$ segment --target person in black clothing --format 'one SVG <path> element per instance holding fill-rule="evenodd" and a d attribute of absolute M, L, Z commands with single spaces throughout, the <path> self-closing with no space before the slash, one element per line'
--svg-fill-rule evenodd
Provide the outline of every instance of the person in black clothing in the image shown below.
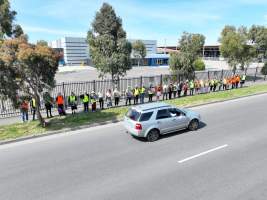
<path fill-rule="evenodd" d="M 174 85 L 170 84 L 169 83 L 168 90 L 169 99 L 172 99 L 173 87 L 173 86 Z"/>
<path fill-rule="evenodd" d="M 181 82 L 179 82 L 177 86 L 178 96 L 179 99 L 181 97 L 181 93 L 183 89 L 183 83 Z"/>
<path fill-rule="evenodd" d="M 45 105 L 46 112 L 47 116 L 47 118 L 51 118 L 53 117 L 52 114 L 52 109 L 54 100 L 53 99 L 48 92 L 46 92 L 43 97 Z"/>

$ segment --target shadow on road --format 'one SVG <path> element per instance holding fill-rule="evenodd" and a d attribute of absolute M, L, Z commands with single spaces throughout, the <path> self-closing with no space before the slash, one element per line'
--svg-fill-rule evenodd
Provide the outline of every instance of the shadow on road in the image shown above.
<path fill-rule="evenodd" d="M 187 129 L 183 130 L 182 130 L 171 133 L 165 135 L 161 135 L 160 139 L 159 140 L 165 139 L 176 136 L 187 133 L 194 133 L 194 131 L 190 131 Z M 205 128 L 207 125 L 207 124 L 201 121 L 199 125 L 199 129 L 198 130 Z M 142 142 L 147 142 L 146 138 L 141 138 L 133 136 L 133 138 Z M 196 133 L 198 132 L 196 131 L 195 131 Z"/>

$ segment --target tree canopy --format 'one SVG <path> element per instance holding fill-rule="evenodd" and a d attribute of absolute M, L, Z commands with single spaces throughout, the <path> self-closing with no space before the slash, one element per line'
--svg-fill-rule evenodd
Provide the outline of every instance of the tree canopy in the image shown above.
<path fill-rule="evenodd" d="M 131 69 L 131 61 L 130 57 L 131 53 L 131 45 L 126 39 L 126 32 L 123 30 L 121 18 L 117 16 L 113 8 L 108 3 L 104 3 L 101 8 L 96 14 L 94 21 L 93 21 L 91 30 L 88 33 L 87 37 L 90 49 L 90 53 L 93 63 L 97 69 L 100 73 L 100 77 L 104 77 L 106 74 L 110 74 L 113 81 L 117 80 L 120 76 L 124 76 L 126 74 L 127 70 Z"/>
<path fill-rule="evenodd" d="M 250 40 L 255 46 L 257 50 L 258 57 L 266 57 L 267 55 L 267 28 L 263 26 L 252 25 L 249 31 L 248 35 Z"/>
<path fill-rule="evenodd" d="M 184 32 L 179 42 L 180 46 L 180 52 L 176 52 L 171 54 L 169 63 L 170 67 L 172 73 L 177 73 L 179 72 L 184 74 L 188 76 L 192 76 L 195 70 L 194 66 L 194 62 L 198 59 L 201 54 L 203 47 L 205 43 L 205 38 L 204 36 L 200 34 L 196 34 L 188 33 Z"/>
<path fill-rule="evenodd" d="M 9 0 L 0 0 L 0 40 L 3 40 L 5 36 L 10 37 L 18 37 L 24 34 L 24 33 L 20 25 L 14 24 L 15 17 L 17 13 L 16 12 L 16 11 L 11 10 Z"/>
<path fill-rule="evenodd" d="M 3 38 L 5 35 L 10 36 L 12 35 L 13 31 L 13 20 L 14 20 L 17 13 L 14 11 L 10 10 L 10 5 L 9 0 L 0 0 L 0 38 Z"/>
<path fill-rule="evenodd" d="M 195 72 L 196 71 L 201 71 L 205 70 L 205 65 L 204 61 L 200 58 L 196 59 L 198 60 L 195 60 L 193 64 Z"/>
<path fill-rule="evenodd" d="M 138 41 L 133 42 L 132 46 L 133 52 L 133 56 L 138 59 L 138 65 L 139 67 L 140 59 L 144 59 L 146 56 L 146 49 L 145 44 L 140 40 L 136 40 Z"/>
<path fill-rule="evenodd" d="M 221 37 L 219 40 L 221 43 L 220 49 L 221 53 L 222 56 L 226 58 L 228 63 L 233 70 L 236 70 L 238 66 L 242 69 L 249 66 L 255 56 L 256 50 L 254 46 L 249 44 L 249 35 L 246 27 L 239 27 L 237 30 L 235 27 L 231 26 L 225 26 L 221 33 Z"/>
<path fill-rule="evenodd" d="M 22 99 L 26 97 L 32 97 L 36 99 L 36 104 L 37 114 L 41 124 L 44 124 L 44 120 L 42 117 L 40 110 L 40 98 L 43 92 L 52 88 L 55 84 L 55 75 L 57 68 L 58 59 L 52 49 L 46 46 L 42 45 L 34 45 L 27 42 L 27 37 L 21 36 L 18 38 L 8 39 L 4 40 L 4 41 L 0 48 L 0 93 L 5 96 L 11 99 L 15 107 L 17 107 Z"/>

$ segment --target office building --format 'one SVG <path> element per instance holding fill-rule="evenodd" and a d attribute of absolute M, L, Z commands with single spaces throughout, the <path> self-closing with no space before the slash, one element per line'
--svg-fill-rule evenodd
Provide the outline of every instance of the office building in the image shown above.
<path fill-rule="evenodd" d="M 146 54 L 148 55 L 152 54 L 156 54 L 157 52 L 157 40 L 139 40 L 143 42 L 146 48 Z M 128 41 L 133 44 L 133 43 L 137 41 L 137 39 L 129 39 Z"/>
<path fill-rule="evenodd" d="M 67 65 L 76 65 L 89 64 L 89 48 L 86 38 L 72 37 L 63 37 L 63 38 L 50 42 L 49 45 L 51 48 L 58 49 L 62 49 L 64 57 L 64 63 Z"/>

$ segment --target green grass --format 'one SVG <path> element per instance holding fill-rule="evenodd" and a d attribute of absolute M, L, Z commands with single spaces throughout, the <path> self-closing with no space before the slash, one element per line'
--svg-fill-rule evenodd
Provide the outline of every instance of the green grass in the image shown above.
<path fill-rule="evenodd" d="M 42 134 L 48 131 L 52 131 L 59 130 L 65 128 L 71 128 L 75 129 L 83 125 L 90 125 L 94 123 L 99 123 L 104 122 L 110 120 L 120 120 L 124 115 L 127 111 L 127 107 L 120 107 L 118 108 L 113 108 L 99 112 L 93 113 L 80 113 L 75 116 L 69 115 L 65 117 L 56 117 L 48 121 L 49 122 L 47 127 L 43 128 L 39 125 L 37 121 L 26 123 L 20 123 L 9 125 L 4 126 L 0 126 L 0 140 L 8 140 L 18 138 L 25 136 Z M 199 95 L 165 101 L 171 104 L 182 107 L 188 106 L 201 105 L 199 104 L 214 102 L 222 100 L 226 100 L 230 99 L 244 96 L 251 95 L 263 92 L 267 92 L 267 84 L 262 84 L 239 89 L 225 91 Z"/>

